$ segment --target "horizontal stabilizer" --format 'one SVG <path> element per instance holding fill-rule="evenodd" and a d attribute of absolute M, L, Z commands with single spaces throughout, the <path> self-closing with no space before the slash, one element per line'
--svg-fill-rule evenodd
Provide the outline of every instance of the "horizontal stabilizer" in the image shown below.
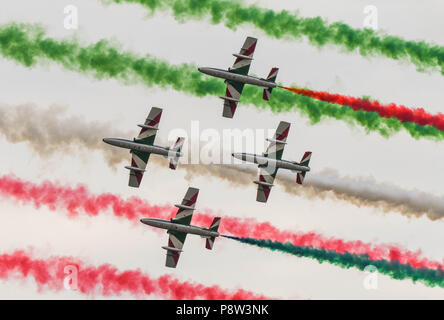
<path fill-rule="evenodd" d="M 214 243 L 215 239 L 214 237 L 210 237 L 206 239 L 206 249 L 211 250 L 212 250 Z"/>
<path fill-rule="evenodd" d="M 273 187 L 275 185 L 273 184 L 261 181 L 253 181 L 254 183 L 260 185 L 269 187 Z"/>
<path fill-rule="evenodd" d="M 308 151 L 306 152 L 305 152 L 300 162 L 300 164 L 304 166 L 308 166 L 311 158 L 312 152 Z"/>
<path fill-rule="evenodd" d="M 277 68 L 272 68 L 269 74 L 265 80 L 273 83 L 275 83 L 279 69 Z M 263 99 L 269 101 L 272 92 L 272 88 L 264 88 L 263 95 Z"/>
<path fill-rule="evenodd" d="M 220 96 L 221 99 L 235 102 L 239 102 L 239 99 L 237 99 L 230 97 L 224 96 Z"/>
<path fill-rule="evenodd" d="M 275 67 L 273 68 L 272 68 L 269 74 L 266 79 L 266 80 L 274 83 L 277 77 L 277 75 L 279 70 L 280 69 Z"/>
<path fill-rule="evenodd" d="M 221 221 L 221 217 L 215 217 L 212 222 L 209 228 L 209 230 L 217 232 Z"/>
<path fill-rule="evenodd" d="M 169 167 L 170 169 L 175 170 L 177 167 L 178 161 L 178 157 L 174 157 L 176 158 L 171 158 L 170 160 Z"/>
<path fill-rule="evenodd" d="M 272 88 L 264 88 L 263 93 L 263 99 L 267 101 L 271 100 L 270 99 L 271 94 L 272 92 Z"/>
<path fill-rule="evenodd" d="M 169 168 L 175 170 L 177 166 L 179 159 L 180 156 L 182 156 L 181 150 L 183 146 L 185 138 L 183 137 L 178 137 L 176 141 L 173 146 L 169 149 L 169 153 L 168 157 L 170 160 L 169 164 Z"/>
<path fill-rule="evenodd" d="M 181 249 L 175 248 L 173 247 L 163 246 L 160 248 L 164 249 L 168 251 L 179 252 L 183 252 L 183 250 Z"/>
<path fill-rule="evenodd" d="M 299 164 L 302 166 L 304 166 L 308 167 L 309 163 L 311 158 L 312 152 L 308 151 L 306 152 L 305 152 Z M 301 172 L 297 173 L 296 177 L 296 181 L 297 183 L 302 185 L 306 174 L 306 171 Z"/>
<path fill-rule="evenodd" d="M 125 166 L 126 169 L 135 171 L 140 172 L 144 172 L 147 170 L 139 168 L 138 167 L 130 166 Z"/>
<path fill-rule="evenodd" d="M 298 172 L 296 178 L 296 182 L 301 185 L 303 184 L 303 181 L 305 177 L 306 172 L 305 171 L 303 172 Z"/>
<path fill-rule="evenodd" d="M 195 210 L 195 208 L 193 207 L 180 204 L 176 204 L 173 206 L 180 208 L 180 209 L 189 210 Z"/>
<path fill-rule="evenodd" d="M 212 222 L 209 228 L 209 230 L 214 231 L 212 232 L 217 232 L 220 225 L 221 219 L 220 217 L 215 217 Z M 215 238 L 214 236 L 211 236 L 206 238 L 206 249 L 211 250 L 212 250 L 214 244 Z"/>

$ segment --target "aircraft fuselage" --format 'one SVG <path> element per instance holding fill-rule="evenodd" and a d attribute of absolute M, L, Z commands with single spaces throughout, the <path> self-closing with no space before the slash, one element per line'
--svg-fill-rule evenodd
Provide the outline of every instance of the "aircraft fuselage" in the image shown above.
<path fill-rule="evenodd" d="M 171 150 L 167 148 L 154 145 L 148 145 L 135 142 L 135 141 L 117 138 L 104 138 L 103 141 L 108 144 L 118 147 L 143 152 L 152 153 L 162 155 L 168 157 L 178 157 L 182 156 L 182 153 Z"/>
<path fill-rule="evenodd" d="M 253 154 L 245 153 L 233 153 L 232 155 L 233 157 L 246 162 L 249 162 L 261 165 L 266 166 L 285 169 L 302 172 L 306 171 L 306 172 L 310 171 L 310 167 L 306 166 L 303 166 L 298 163 L 285 160 L 279 160 L 271 158 L 266 157 L 262 155 Z"/>
<path fill-rule="evenodd" d="M 154 227 L 181 232 L 191 234 L 199 235 L 203 237 L 217 237 L 221 234 L 215 231 L 212 231 L 208 229 L 196 226 L 189 225 L 185 225 L 172 222 L 169 220 L 158 219 L 152 218 L 143 218 L 139 220 L 145 224 Z"/>
<path fill-rule="evenodd" d="M 236 73 L 221 69 L 204 67 L 197 69 L 201 72 L 207 74 L 211 76 L 220 78 L 237 82 L 254 85 L 265 88 L 276 88 L 277 84 L 273 82 L 262 79 L 247 75 L 236 74 Z"/>

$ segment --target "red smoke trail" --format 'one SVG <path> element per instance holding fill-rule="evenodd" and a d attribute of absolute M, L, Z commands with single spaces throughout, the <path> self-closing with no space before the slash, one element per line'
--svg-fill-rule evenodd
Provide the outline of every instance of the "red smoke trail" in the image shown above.
<path fill-rule="evenodd" d="M 124 218 L 135 221 L 143 217 L 169 218 L 175 209 L 170 206 L 159 206 L 151 205 L 137 197 L 132 197 L 124 201 L 120 196 L 109 193 L 94 195 L 84 186 L 80 185 L 74 188 L 62 186 L 48 181 L 37 184 L 21 180 L 13 176 L 4 176 L 0 178 L 0 195 L 14 198 L 20 202 L 25 203 L 32 203 L 38 208 L 44 204 L 54 211 L 61 209 L 66 210 L 70 216 L 76 216 L 82 213 L 85 213 L 90 216 L 95 216 L 107 209 L 111 209 L 115 216 Z"/>
<path fill-rule="evenodd" d="M 282 87 L 284 89 L 306 96 L 323 101 L 341 105 L 348 106 L 355 110 L 362 110 L 370 112 L 377 112 L 382 118 L 389 118 L 393 117 L 396 118 L 402 122 L 412 122 L 423 126 L 430 125 L 435 127 L 440 130 L 444 130 L 444 114 L 440 113 L 433 115 L 427 112 L 422 108 L 411 108 L 401 105 L 399 106 L 393 103 L 386 105 L 381 104 L 377 101 L 373 101 L 365 99 L 335 94 L 331 94 L 327 92 L 315 91 L 305 89 Z"/>
<path fill-rule="evenodd" d="M 79 186 L 72 188 L 59 185 L 48 181 L 38 184 L 25 181 L 13 176 L 2 176 L 0 180 L 0 196 L 11 197 L 24 204 L 32 203 L 38 208 L 44 204 L 54 211 L 67 211 L 70 216 L 76 216 L 84 212 L 89 216 L 95 216 L 106 210 L 110 210 L 115 216 L 136 222 L 142 217 L 152 217 L 168 219 L 174 215 L 177 209 L 171 206 L 154 206 L 136 197 L 132 197 L 125 200 L 119 196 L 107 193 L 94 196 L 85 186 Z M 221 233 L 227 233 L 239 237 L 244 237 L 285 242 L 290 242 L 295 245 L 332 250 L 342 253 L 347 252 L 354 254 L 368 254 L 371 260 L 388 260 L 410 265 L 415 268 L 444 269 L 444 264 L 421 257 L 421 252 L 412 252 L 399 248 L 394 245 L 373 245 L 359 241 L 345 241 L 340 239 L 328 238 L 313 232 L 303 233 L 280 230 L 267 222 L 259 222 L 251 218 L 244 219 L 224 216 L 220 228 Z M 193 218 L 193 223 L 202 226 L 209 226 L 213 218 L 210 213 L 196 213 Z"/>
<path fill-rule="evenodd" d="M 120 271 L 114 266 L 107 264 L 97 266 L 90 266 L 76 258 L 68 257 L 52 257 L 48 259 L 35 259 L 23 251 L 16 251 L 12 253 L 0 255 L 0 279 L 21 278 L 33 278 L 40 290 L 45 289 L 60 291 L 65 289 L 64 284 L 65 279 L 70 272 L 65 273 L 65 267 L 74 267 L 77 271 L 77 280 L 70 283 L 71 289 L 76 281 L 78 291 L 84 294 L 91 295 L 97 294 L 106 296 L 119 295 L 126 292 L 138 297 L 144 297 L 148 295 L 161 296 L 168 299 L 197 299 L 214 300 L 219 299 L 223 300 L 232 299 L 238 300 L 251 299 L 269 299 L 261 295 L 257 295 L 244 290 L 228 291 L 216 286 L 206 286 L 190 282 L 182 282 L 167 275 L 154 279 L 139 270 Z"/>

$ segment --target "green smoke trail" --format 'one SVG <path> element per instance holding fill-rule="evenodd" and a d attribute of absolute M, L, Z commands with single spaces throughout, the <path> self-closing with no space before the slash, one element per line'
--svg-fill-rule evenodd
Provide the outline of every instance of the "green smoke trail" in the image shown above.
<path fill-rule="evenodd" d="M 430 287 L 440 286 L 444 288 L 444 270 L 420 269 L 414 268 L 407 264 L 403 264 L 382 260 L 372 260 L 365 254 L 338 253 L 334 251 L 319 249 L 308 247 L 296 246 L 290 243 L 285 243 L 268 240 L 261 240 L 250 238 L 241 238 L 229 236 L 223 236 L 240 242 L 276 251 L 317 260 L 320 263 L 327 262 L 346 269 L 351 268 L 356 268 L 362 271 L 367 267 L 371 265 L 375 267 L 379 273 L 387 275 L 394 279 L 400 280 L 407 279 L 411 279 L 414 283 L 418 281 Z"/>
<path fill-rule="evenodd" d="M 222 80 L 207 76 L 197 71 L 197 67 L 191 64 L 171 65 L 167 62 L 148 55 L 141 57 L 129 52 L 122 51 L 117 44 L 103 40 L 88 46 L 81 46 L 76 39 L 66 40 L 57 40 L 46 37 L 44 29 L 38 25 L 9 24 L 0 27 L 0 54 L 27 67 L 32 67 L 40 63 L 55 62 L 67 69 L 89 75 L 99 79 L 115 78 L 127 84 L 142 83 L 148 87 L 171 88 L 178 91 L 201 97 L 208 95 L 215 96 L 223 94 L 225 86 Z M 406 122 L 401 122 L 395 118 L 382 118 L 375 112 L 355 111 L 348 107 L 328 103 L 292 93 L 285 90 L 275 90 L 269 102 L 262 99 L 262 95 L 259 89 L 253 86 L 246 86 L 241 98 L 241 102 L 253 105 L 261 109 L 270 109 L 274 112 L 296 111 L 309 118 L 311 123 L 315 124 L 326 118 L 332 118 L 344 121 L 349 124 L 362 126 L 368 132 L 376 132 L 387 138 L 403 129 L 408 131 L 411 136 L 416 139 L 423 137 L 436 140 L 444 139 L 444 132 L 439 130 L 432 126 L 421 126 L 417 124 Z"/>
<path fill-rule="evenodd" d="M 279 39 L 288 38 L 299 39 L 305 36 L 312 45 L 319 47 L 330 45 L 337 45 L 349 52 L 357 51 L 363 56 L 372 56 L 376 55 L 385 56 L 391 59 L 409 61 L 415 65 L 419 71 L 438 69 L 444 76 L 444 47 L 420 41 L 408 41 L 399 37 L 381 34 L 370 29 L 354 29 L 342 22 L 329 23 L 320 17 L 308 18 L 301 17 L 297 14 L 285 10 L 278 12 L 268 9 L 261 8 L 255 5 L 243 6 L 240 1 L 232 0 L 102 0 L 103 3 L 136 3 L 148 8 L 151 12 L 162 11 L 172 12 L 176 20 L 181 22 L 191 19 L 197 20 L 206 19 L 215 24 L 223 23 L 227 28 L 234 29 L 244 24 L 250 24 L 261 30 L 269 36 Z"/>

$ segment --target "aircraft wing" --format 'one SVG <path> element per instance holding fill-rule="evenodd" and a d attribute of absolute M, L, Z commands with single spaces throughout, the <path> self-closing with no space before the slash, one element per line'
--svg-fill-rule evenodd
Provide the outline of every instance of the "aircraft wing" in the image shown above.
<path fill-rule="evenodd" d="M 175 206 L 179 208 L 174 218 L 170 221 L 178 224 L 190 225 L 196 201 L 199 193 L 199 189 L 193 188 L 190 187 L 187 192 L 181 204 Z M 168 267 L 175 268 L 178 262 L 187 234 L 183 232 L 179 232 L 174 230 L 168 230 L 169 237 L 166 260 L 166 266 Z"/>
<path fill-rule="evenodd" d="M 236 58 L 236 59 L 233 65 L 229 70 L 229 71 L 237 74 L 248 75 L 249 70 L 251 62 L 253 58 L 254 53 L 257 42 L 257 39 L 252 37 L 247 37 L 239 53 L 240 54 L 233 54 Z"/>
<path fill-rule="evenodd" d="M 229 72 L 244 75 L 248 75 L 249 70 L 251 62 L 256 47 L 257 39 L 252 37 L 247 37 L 239 53 L 234 55 L 236 59 L 233 65 L 229 70 Z M 227 85 L 224 99 L 224 103 L 223 116 L 229 118 L 233 117 L 238 103 L 243 90 L 244 83 L 228 80 L 226 82 Z"/>
<path fill-rule="evenodd" d="M 152 107 L 148 116 L 143 124 L 138 125 L 141 129 L 138 137 L 134 139 L 134 141 L 140 143 L 149 145 L 153 145 L 162 113 L 162 108 Z"/>
<path fill-rule="evenodd" d="M 223 97 L 224 101 L 223 113 L 223 117 L 229 118 L 233 118 L 241 95 L 243 90 L 244 84 L 244 83 L 228 80 L 226 80 L 226 86 L 227 84 L 226 90 L 225 97 Z"/>
<path fill-rule="evenodd" d="M 282 159 L 282 157 L 290 127 L 291 124 L 287 122 L 281 121 L 279 124 L 277 129 L 272 139 L 266 139 L 270 142 L 268 148 L 263 155 L 273 159 L 280 160 Z"/>
<path fill-rule="evenodd" d="M 142 152 L 134 150 L 133 150 L 131 151 L 130 151 L 132 155 L 130 171 L 129 180 L 128 186 L 129 184 L 129 186 L 138 188 L 140 186 L 145 170 L 150 154 L 151 153 Z"/>
<path fill-rule="evenodd" d="M 162 109 L 156 107 L 152 107 L 148 116 L 143 124 L 138 125 L 141 129 L 138 137 L 134 139 L 135 142 L 149 145 L 153 145 L 157 132 L 160 120 L 162 113 Z M 130 167 L 129 186 L 134 187 L 139 187 L 142 180 L 149 157 L 150 153 L 143 152 L 132 150 L 131 152 L 132 156 L 131 165 Z"/>
<path fill-rule="evenodd" d="M 174 205 L 179 208 L 174 218 L 171 219 L 171 223 L 172 222 L 185 225 L 190 225 L 195 205 L 199 193 L 199 189 L 195 188 L 189 187 L 185 196 L 183 199 L 181 204 Z"/>
<path fill-rule="evenodd" d="M 278 169 L 276 166 L 271 166 L 263 165 L 265 166 L 260 165 L 259 167 L 260 171 L 259 176 L 259 180 L 254 182 L 258 185 L 256 201 L 261 202 L 267 202 L 270 193 L 273 186 L 273 183 L 277 173 Z"/>
<path fill-rule="evenodd" d="M 256 200 L 259 202 L 267 202 L 275 178 L 278 170 L 276 166 L 272 164 L 268 163 L 263 165 L 259 165 L 260 172 L 258 181 L 254 181 L 258 185 L 257 196 Z M 286 141 L 289 131 L 290 127 L 290 123 L 281 121 L 272 139 L 266 139 L 270 142 L 268 147 L 264 154 L 268 158 L 279 160 L 281 161 Z"/>
<path fill-rule="evenodd" d="M 185 233 L 172 230 L 169 230 L 168 233 L 169 234 L 168 247 L 166 257 L 166 266 L 171 268 L 175 268 L 176 267 L 179 260 L 180 254 L 182 250 L 187 234 Z"/>

